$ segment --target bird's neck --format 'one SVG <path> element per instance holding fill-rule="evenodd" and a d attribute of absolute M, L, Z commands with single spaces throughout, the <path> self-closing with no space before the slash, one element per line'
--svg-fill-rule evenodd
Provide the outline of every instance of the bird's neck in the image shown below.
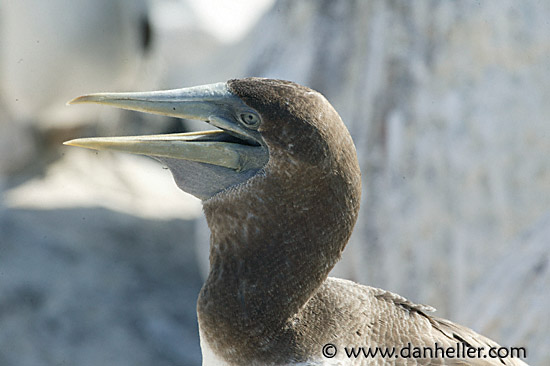
<path fill-rule="evenodd" d="M 217 353 L 238 352 L 241 360 L 263 350 L 269 355 L 268 348 L 283 344 L 291 344 L 291 331 L 284 331 L 289 321 L 317 290 L 339 258 L 355 223 L 358 207 L 358 187 L 343 184 L 342 179 L 348 179 L 337 174 L 322 174 L 313 169 L 308 171 L 258 175 L 247 182 L 247 189 L 233 189 L 204 203 L 204 211 L 211 231 L 210 274 L 199 296 L 198 311 L 201 334 Z M 303 181 L 291 180 L 299 175 Z"/>

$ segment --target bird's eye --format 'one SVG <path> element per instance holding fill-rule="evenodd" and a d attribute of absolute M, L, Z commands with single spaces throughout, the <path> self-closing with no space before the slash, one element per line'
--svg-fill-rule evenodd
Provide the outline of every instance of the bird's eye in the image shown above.
<path fill-rule="evenodd" d="M 244 113 L 240 114 L 240 116 L 241 121 L 248 127 L 250 127 L 255 128 L 259 126 L 260 122 L 260 120 L 259 116 L 253 113 Z"/>

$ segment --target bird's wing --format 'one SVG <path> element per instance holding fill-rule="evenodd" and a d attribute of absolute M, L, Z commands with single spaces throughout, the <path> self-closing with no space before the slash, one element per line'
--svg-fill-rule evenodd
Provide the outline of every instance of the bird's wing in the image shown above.
<path fill-rule="evenodd" d="M 360 285 L 351 281 L 329 278 L 308 302 L 299 315 L 303 328 L 299 329 L 308 344 L 316 344 L 316 349 L 309 350 L 313 355 L 326 344 L 334 344 L 338 350 L 338 356 L 323 363 L 329 365 L 334 362 L 344 365 L 438 365 L 461 366 L 493 365 L 526 366 L 519 358 L 493 358 L 488 354 L 490 347 L 499 348 L 498 344 L 468 328 L 427 314 L 434 311 L 432 307 L 414 303 L 396 294 L 381 289 Z M 396 353 L 382 357 L 379 352 L 374 358 L 361 352 L 357 357 L 348 355 L 353 346 L 357 352 L 362 347 L 374 352 L 376 348 L 387 350 L 394 348 Z M 436 357 L 420 357 L 414 352 L 435 353 Z M 467 349 L 474 347 L 467 357 L 457 357 L 459 351 L 464 356 Z M 455 350 L 446 351 L 451 348 Z"/>
<path fill-rule="evenodd" d="M 444 339 L 449 342 L 456 344 L 463 344 L 470 348 L 474 348 L 476 352 L 471 351 L 474 356 L 465 361 L 457 360 L 452 365 L 456 364 L 459 365 L 465 364 L 472 365 L 489 365 L 496 364 L 501 365 L 524 366 L 526 364 L 518 358 L 503 357 L 499 357 L 497 351 L 502 348 L 501 353 L 502 356 L 510 350 L 502 346 L 494 341 L 466 327 L 445 319 L 428 315 L 427 312 L 435 312 L 434 308 L 430 306 L 413 303 L 401 296 L 385 290 L 367 287 L 366 291 L 373 291 L 375 297 L 384 301 L 388 301 L 411 312 L 415 312 L 430 323 L 434 332 L 434 343 L 440 339 Z M 488 354 L 492 348 L 495 353 Z"/>

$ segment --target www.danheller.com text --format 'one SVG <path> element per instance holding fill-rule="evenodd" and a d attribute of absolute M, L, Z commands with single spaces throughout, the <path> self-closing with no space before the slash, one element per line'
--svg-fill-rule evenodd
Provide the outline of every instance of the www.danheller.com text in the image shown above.
<path fill-rule="evenodd" d="M 525 347 L 474 347 L 462 342 L 457 342 L 454 347 L 443 346 L 436 343 L 429 347 L 425 346 L 419 347 L 408 343 L 402 347 L 365 347 L 361 346 L 351 347 L 343 347 L 344 355 L 348 358 L 375 358 L 379 357 L 386 358 L 425 359 L 443 358 L 458 359 L 492 358 L 493 359 L 510 357 L 511 358 L 526 358 L 527 352 Z M 323 356 L 327 358 L 334 358 L 340 350 L 333 343 L 325 344 L 322 350 Z"/>

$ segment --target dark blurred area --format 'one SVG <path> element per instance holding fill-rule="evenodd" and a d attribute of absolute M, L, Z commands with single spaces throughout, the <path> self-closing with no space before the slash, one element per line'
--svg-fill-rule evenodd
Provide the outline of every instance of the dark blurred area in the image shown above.
<path fill-rule="evenodd" d="M 396 292 L 415 302 L 435 305 L 439 315 L 467 325 L 507 346 L 526 346 L 529 364 L 550 363 L 550 318 L 545 314 L 550 304 L 550 113 L 550 22 L 550 5 L 538 1 L 481 3 L 476 1 L 448 2 L 289 0 L 238 1 L 160 0 L 102 0 L 87 2 L 21 0 L 0 2 L 0 295 L 0 365 L 200 365 L 201 359 L 195 309 L 196 298 L 208 269 L 208 233 L 198 200 L 178 190 L 168 171 L 152 159 L 65 147 L 62 142 L 75 137 L 164 133 L 206 128 L 203 124 L 93 106 L 65 106 L 66 101 L 89 92 L 167 89 L 210 83 L 245 76 L 263 76 L 292 80 L 323 92 L 339 112 L 354 138 L 363 174 L 363 203 L 355 232 L 334 275 Z"/>

